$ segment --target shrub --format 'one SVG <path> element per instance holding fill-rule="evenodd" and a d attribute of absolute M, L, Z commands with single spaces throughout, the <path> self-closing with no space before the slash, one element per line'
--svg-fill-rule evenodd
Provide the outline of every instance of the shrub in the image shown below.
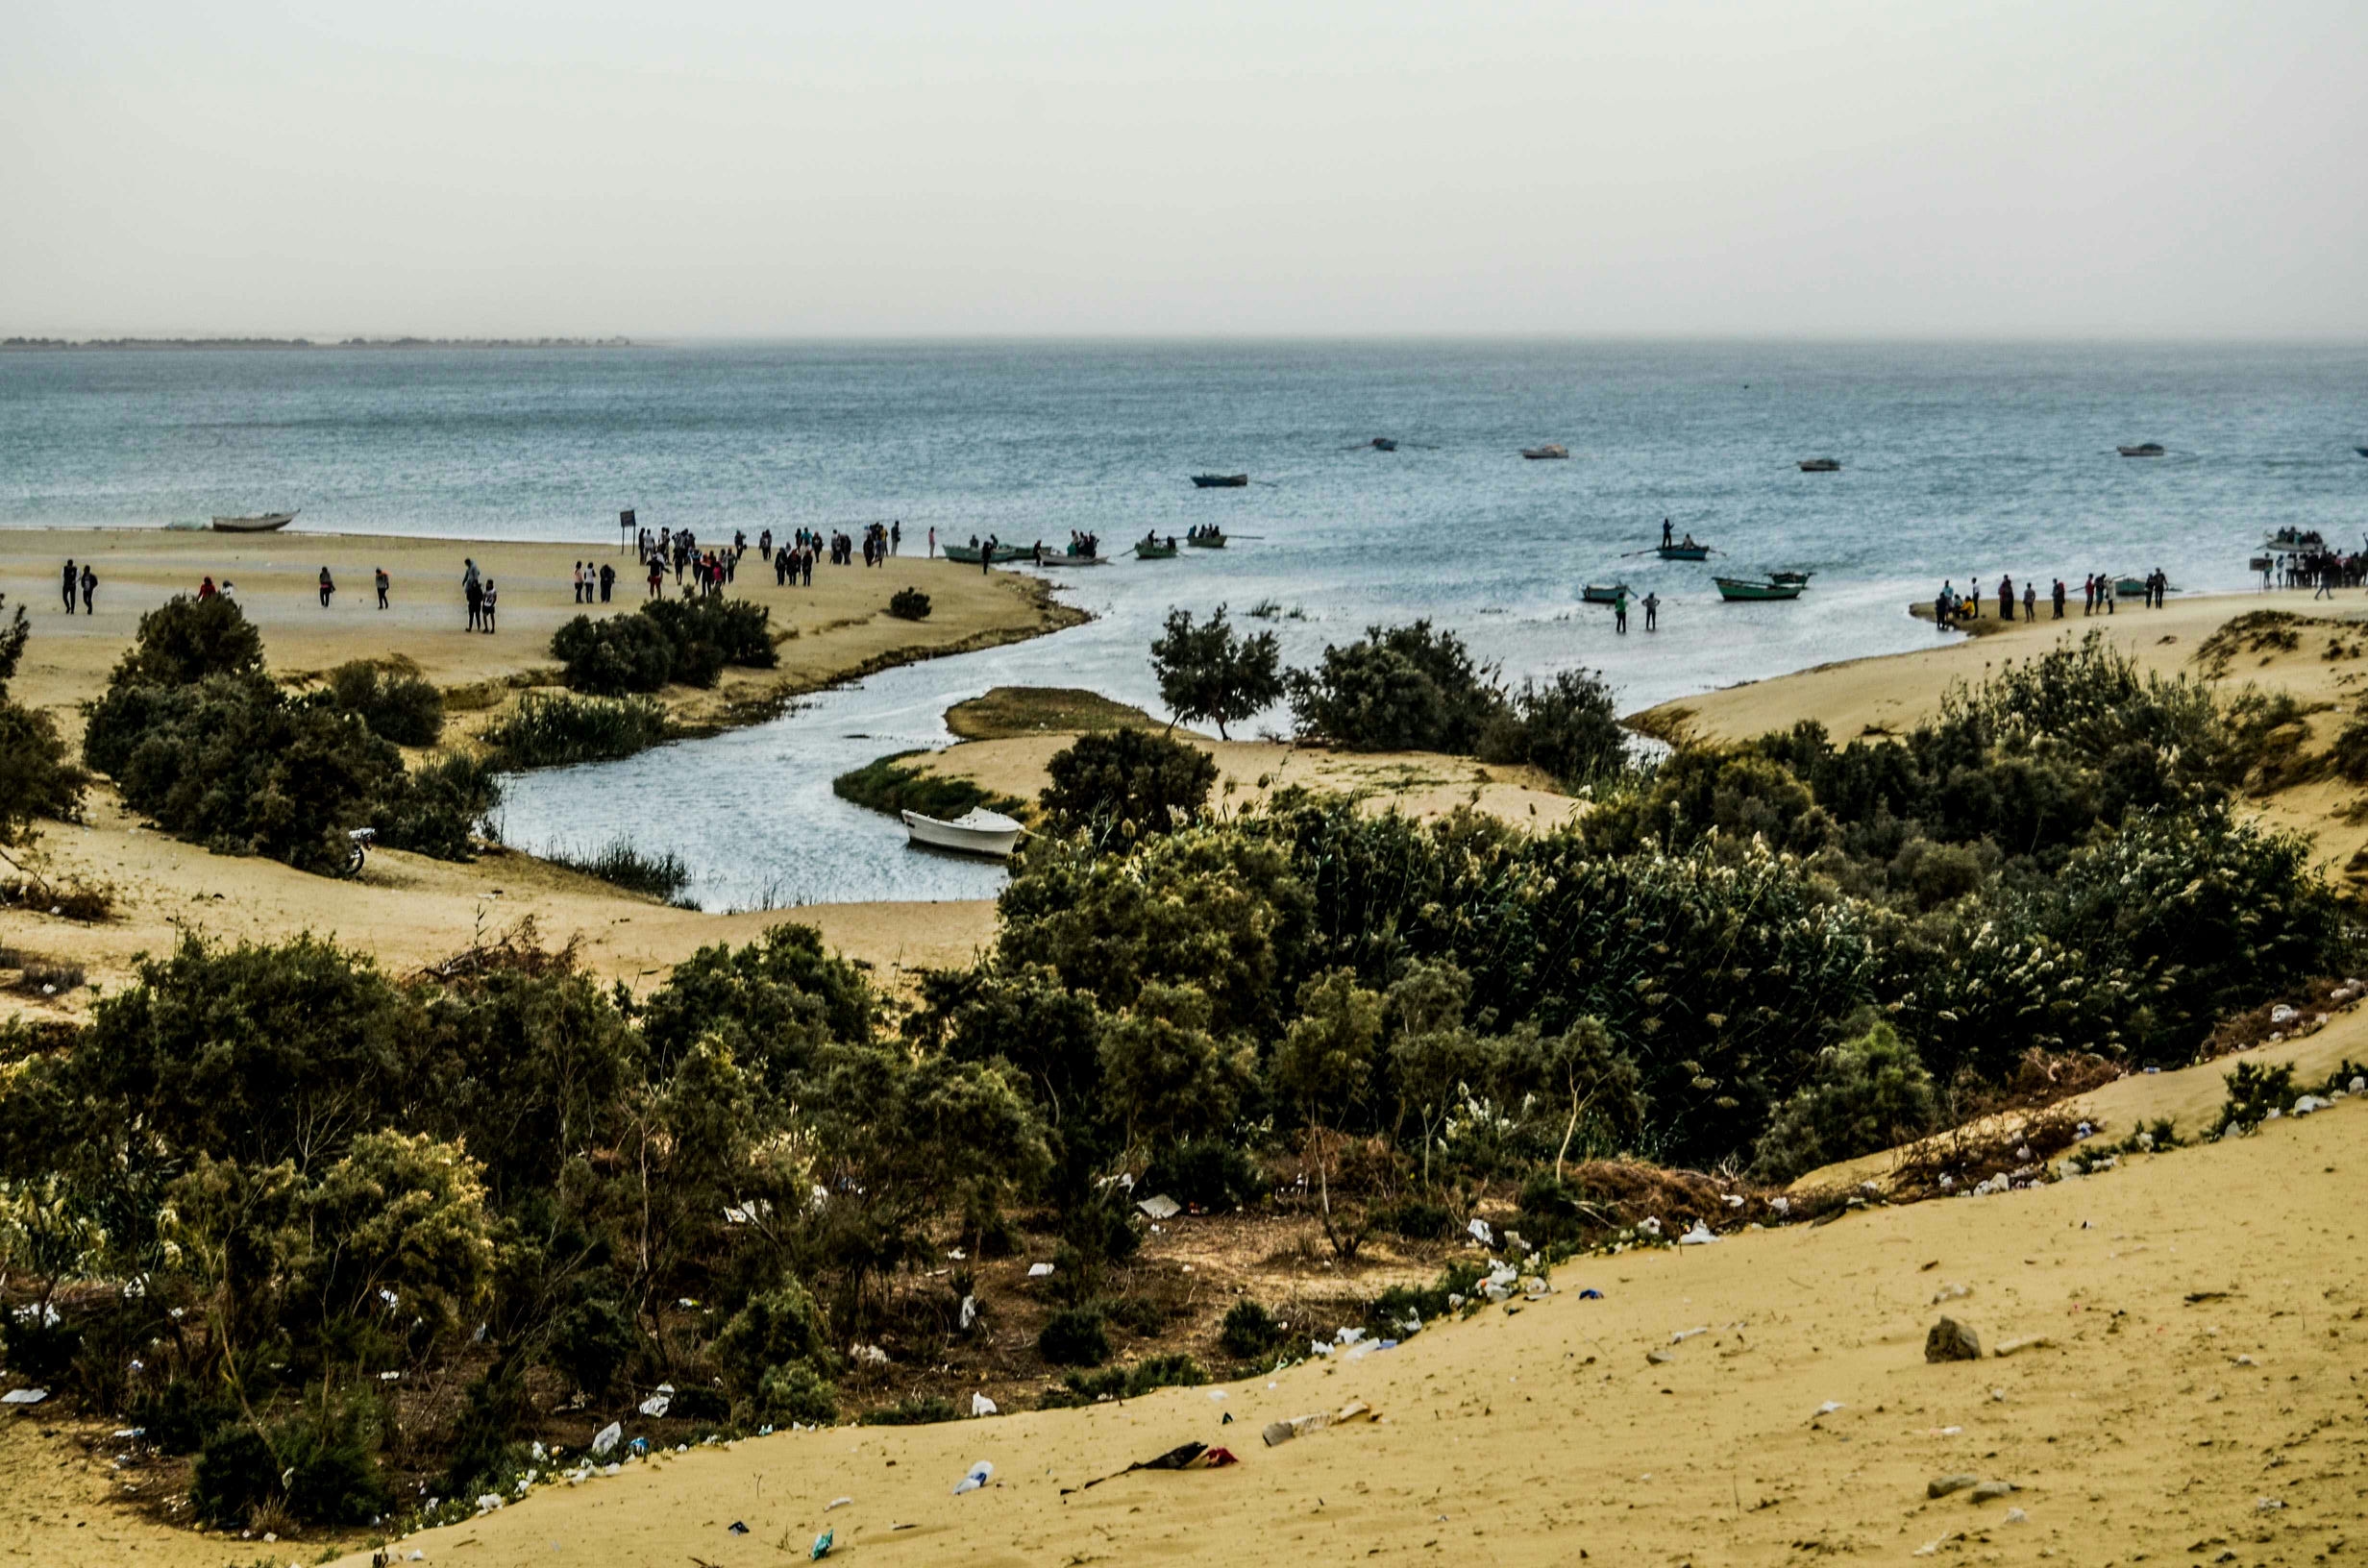
<path fill-rule="evenodd" d="M 1278 672 L 1279 643 L 1271 631 L 1240 636 L 1227 625 L 1225 607 L 1220 604 L 1201 625 L 1186 610 L 1171 609 L 1162 636 L 1151 645 L 1150 656 L 1164 700 L 1181 722 L 1214 721 L 1224 738 L 1228 723 L 1248 719 L 1282 698 L 1284 684 Z"/>
<path fill-rule="evenodd" d="M 577 692 L 603 697 L 656 692 L 672 678 L 675 663 L 675 644 L 665 629 L 651 618 L 637 614 L 594 618 L 579 615 L 563 625 L 553 636 L 550 652 L 562 663 L 564 683 Z"/>
<path fill-rule="evenodd" d="M 457 862 L 471 857 L 475 840 L 501 800 L 501 786 L 492 761 L 466 753 L 446 753 L 418 764 L 382 794 L 371 818 L 379 845 Z"/>
<path fill-rule="evenodd" d="M 1931 1075 L 1913 1050 L 1901 1040 L 1887 1021 L 1860 1019 L 1863 1033 L 1825 1050 L 1813 1080 L 1780 1108 L 1754 1149 L 1753 1175 L 1763 1181 L 1780 1185 L 1821 1165 L 1901 1145 L 1929 1130 L 1936 1116 Z"/>
<path fill-rule="evenodd" d="M 1281 1344 L 1286 1332 L 1270 1312 L 1256 1301 L 1246 1298 L 1236 1302 L 1223 1318 L 1220 1335 L 1220 1344 L 1228 1355 L 1244 1361 L 1267 1356 Z"/>
<path fill-rule="evenodd" d="M 1493 667 L 1476 664 L 1455 633 L 1437 630 L 1425 620 L 1399 628 L 1369 627 L 1366 638 L 1344 648 L 1327 646 L 1316 671 L 1292 671 L 1288 680 L 1292 704 L 1303 736 L 1353 750 L 1411 749 L 1468 753 L 1506 705 Z"/>
<path fill-rule="evenodd" d="M 1527 680 L 1481 731 L 1476 749 L 1485 762 L 1535 766 L 1566 788 L 1576 788 L 1621 771 L 1626 763 L 1626 734 L 1618 722 L 1614 693 L 1600 675 L 1587 670 L 1562 673 L 1542 686 Z"/>
<path fill-rule="evenodd" d="M 778 657 L 769 630 L 770 609 L 751 601 L 718 597 L 655 600 L 643 604 L 641 611 L 664 631 L 675 649 L 673 680 L 699 686 L 711 685 L 724 665 L 761 669 L 775 668 Z"/>
<path fill-rule="evenodd" d="M 198 1452 L 216 1429 L 238 1418 L 238 1405 L 226 1388 L 207 1391 L 189 1378 L 174 1376 L 161 1389 L 141 1394 L 131 1402 L 128 1412 L 133 1424 L 144 1430 L 145 1440 L 165 1454 L 181 1455 Z"/>
<path fill-rule="evenodd" d="M 1147 1168 L 1136 1191 L 1168 1195 L 1186 1206 L 1212 1213 L 1222 1213 L 1245 1207 L 1265 1195 L 1269 1186 L 1257 1163 L 1236 1143 L 1223 1138 L 1189 1139 L 1163 1151 Z"/>
<path fill-rule="evenodd" d="M 1081 736 L 1048 762 L 1048 782 L 1039 800 L 1051 822 L 1060 831 L 1083 830 L 1099 837 L 1113 835 L 1131 841 L 1140 834 L 1168 833 L 1197 816 L 1218 777 L 1217 764 L 1207 753 L 1183 742 L 1138 728 L 1119 728 Z"/>
<path fill-rule="evenodd" d="M 1038 1335 L 1037 1350 L 1046 1361 L 1055 1365 L 1100 1366 L 1110 1359 L 1111 1349 L 1100 1310 L 1093 1306 L 1076 1306 L 1053 1312 Z"/>
<path fill-rule="evenodd" d="M 944 1423 L 959 1419 L 959 1411 L 950 1401 L 941 1396 L 909 1395 L 898 1404 L 865 1412 L 858 1419 L 860 1426 L 906 1426 Z"/>
<path fill-rule="evenodd" d="M 1188 1354 L 1176 1353 L 1147 1359 L 1128 1368 L 1111 1368 L 1096 1374 L 1068 1373 L 1064 1390 L 1047 1395 L 1041 1403 L 1048 1409 L 1086 1405 L 1104 1399 L 1138 1398 L 1167 1386 L 1199 1386 L 1208 1381 L 1206 1371 Z"/>
<path fill-rule="evenodd" d="M 594 852 L 582 854 L 565 850 L 547 851 L 545 860 L 629 891 L 662 900 L 672 900 L 690 881 L 689 868 L 678 854 L 666 850 L 651 856 L 638 849 L 629 839 L 619 838 Z"/>
<path fill-rule="evenodd" d="M 440 738 L 446 717 L 441 693 L 406 661 L 385 662 L 355 661 L 337 667 L 329 676 L 329 690 L 338 705 L 359 716 L 376 735 L 397 746 L 416 747 L 432 746 Z"/>
<path fill-rule="evenodd" d="M 888 613 L 895 617 L 914 622 L 926 620 L 931 612 L 931 601 L 928 595 L 909 586 L 894 592 L 888 603 Z"/>
<path fill-rule="evenodd" d="M 0 1305 L 0 1347 L 9 1369 L 22 1378 L 48 1382 L 62 1379 L 69 1371 L 83 1345 L 84 1331 L 62 1315 L 53 1317 L 43 1303 L 21 1306 Z"/>
<path fill-rule="evenodd" d="M 140 617 L 134 643 L 111 674 L 111 684 L 185 686 L 213 675 L 259 673 L 264 662 L 261 636 L 233 600 L 219 597 L 202 600 L 177 595 L 161 606 Z"/>
<path fill-rule="evenodd" d="M 262 1434 L 247 1422 L 221 1427 L 206 1439 L 194 1465 L 189 1496 L 192 1508 L 203 1522 L 225 1530 L 245 1528 L 256 1509 L 280 1497 L 282 1468 Z"/>
<path fill-rule="evenodd" d="M 927 754 L 919 750 L 892 754 L 834 777 L 832 793 L 851 803 L 892 816 L 907 809 L 943 820 L 956 819 L 975 808 L 1011 812 L 1024 809 L 1022 802 L 986 791 L 970 780 L 925 772 L 907 764 L 905 759 Z"/>
<path fill-rule="evenodd" d="M 530 692 L 522 698 L 514 711 L 486 729 L 482 737 L 504 767 L 513 770 L 622 759 L 666 741 L 670 727 L 664 709 L 649 698 L 603 698 Z"/>
<path fill-rule="evenodd" d="M 596 1296 L 571 1306 L 554 1321 L 546 1355 L 552 1366 L 567 1378 L 575 1388 L 599 1401 L 611 1396 L 645 1344 L 636 1318 L 622 1302 Z"/>
<path fill-rule="evenodd" d="M 836 1386 L 804 1359 L 766 1369 L 756 1391 L 756 1409 L 766 1420 L 818 1426 L 836 1422 L 838 1410 Z"/>
<path fill-rule="evenodd" d="M 1374 1216 L 1377 1227 L 1411 1240 L 1437 1240 L 1445 1238 L 1454 1229 L 1453 1216 L 1443 1205 L 1419 1199 L 1409 1199 L 1381 1210 Z"/>
<path fill-rule="evenodd" d="M 2273 1113 L 2282 1113 L 2297 1096 L 2294 1066 L 2290 1063 L 2274 1065 L 2240 1061 L 2227 1075 L 2228 1096 L 2215 1126 L 2215 1134 L 2250 1134 Z"/>
<path fill-rule="evenodd" d="M 1450 1313 L 1450 1296 L 1474 1297 L 1489 1270 L 1478 1261 L 1452 1262 L 1429 1286 L 1392 1286 L 1381 1292 L 1366 1309 L 1367 1323 L 1377 1335 L 1400 1338 L 1410 1318 L 1424 1323 Z"/>
<path fill-rule="evenodd" d="M 0 695 L 0 845 L 23 844 L 36 818 L 71 822 L 81 819 L 83 794 L 90 775 L 69 758 L 66 746 L 51 716 Z M 5 691 L 5 678 L 0 676 L 0 693 Z"/>
<path fill-rule="evenodd" d="M 792 1282 L 751 1298 L 727 1323 L 711 1345 L 711 1354 L 729 1384 L 746 1394 L 757 1391 L 767 1372 L 792 1362 L 828 1364 L 831 1353 L 819 1310 L 808 1291 Z"/>

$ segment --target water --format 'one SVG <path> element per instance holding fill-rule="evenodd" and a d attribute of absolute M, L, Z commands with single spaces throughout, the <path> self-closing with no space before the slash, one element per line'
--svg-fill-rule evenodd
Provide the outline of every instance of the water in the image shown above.
<path fill-rule="evenodd" d="M 1086 527 L 1118 551 L 1129 538 L 1220 521 L 1238 537 L 1233 550 L 1069 575 L 1070 596 L 1100 619 L 1059 637 L 886 674 L 751 731 L 516 781 L 504 827 L 526 846 L 593 845 L 620 833 L 686 857 L 706 904 L 981 895 L 1000 882 L 996 869 L 905 851 L 897 825 L 834 800 L 827 778 L 886 751 L 944 743 L 943 707 L 1004 682 L 1082 685 L 1155 706 L 1145 649 L 1166 608 L 1274 601 L 1306 617 L 1273 623 L 1295 663 L 1375 622 L 1432 616 L 1515 675 L 1598 667 L 1632 706 L 1838 659 L 1928 645 L 1936 634 L 1903 612 L 1941 581 L 2140 572 L 2159 564 L 2183 589 L 2237 589 L 2261 533 L 2286 523 L 2357 540 L 2368 511 L 2368 347 L 1560 344 L 753 346 L 629 351 L 0 354 L 0 525 L 142 525 L 292 504 L 323 529 L 613 542 L 616 508 L 707 534 L 901 518 L 910 548 L 926 534 L 1058 542 Z M 1782 566 L 1816 572 L 1810 597 L 1793 605 L 1722 606 L 1708 577 Z M 1580 583 L 1624 580 L 1665 600 L 1662 633 L 1614 636 L 1608 612 L 1576 605 Z M 1655 541 L 1663 516 L 1730 552 L 1705 568 L 1621 557 Z M 1193 490 L 1188 474 L 1250 471 L 1248 490 Z M 1551 439 L 1570 447 L 1569 462 L 1522 462 L 1516 450 Z M 2163 460 L 2121 460 L 2113 447 L 2153 438 L 2172 449 Z M 1832 454 L 1839 475 L 1800 475 L 1796 458 Z"/>

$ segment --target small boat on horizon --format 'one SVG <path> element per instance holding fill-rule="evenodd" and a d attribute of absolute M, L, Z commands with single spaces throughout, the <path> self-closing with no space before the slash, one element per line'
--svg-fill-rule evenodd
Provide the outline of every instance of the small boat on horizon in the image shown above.
<path fill-rule="evenodd" d="M 297 510 L 243 516 L 215 516 L 210 520 L 213 531 L 233 533 L 268 532 L 284 527 L 296 517 Z"/>
<path fill-rule="evenodd" d="M 1250 477 L 1246 473 L 1233 475 L 1196 474 L 1191 477 L 1193 484 L 1198 488 L 1229 488 L 1247 487 Z"/>
<path fill-rule="evenodd" d="M 1832 457 L 1818 457 L 1797 461 L 1798 469 L 1804 473 L 1832 473 L 1838 472 L 1841 466 L 1839 460 Z"/>
<path fill-rule="evenodd" d="M 1398 443 L 1395 439 L 1387 437 L 1374 437 L 1370 442 L 1370 446 L 1374 450 L 1386 453 L 1392 453 L 1397 450 Z"/>
<path fill-rule="evenodd" d="M 1805 582 L 1758 581 L 1714 576 L 1714 581 L 1723 600 L 1744 602 L 1795 600 L 1805 589 Z"/>
<path fill-rule="evenodd" d="M 1558 443 L 1547 443 L 1537 447 L 1520 449 L 1520 456 L 1525 459 L 1536 460 L 1568 459 L 1569 454 L 1566 447 Z"/>
<path fill-rule="evenodd" d="M 2159 457 L 2166 454 L 2166 449 L 2158 442 L 2146 442 L 2135 445 L 2125 445 L 2117 448 L 2118 453 L 2125 457 Z"/>
<path fill-rule="evenodd" d="M 1008 859 L 1025 827 L 1012 817 L 976 807 L 958 819 L 948 821 L 932 818 L 909 809 L 900 812 L 911 843 L 937 849 Z"/>

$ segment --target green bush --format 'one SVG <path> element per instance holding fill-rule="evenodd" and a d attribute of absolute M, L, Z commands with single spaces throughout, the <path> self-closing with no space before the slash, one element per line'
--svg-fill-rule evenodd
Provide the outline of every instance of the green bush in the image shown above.
<path fill-rule="evenodd" d="M 132 1424 L 143 1430 L 146 1441 L 167 1455 L 196 1454 L 215 1430 L 239 1418 L 238 1405 L 226 1388 L 204 1389 L 187 1377 L 174 1377 L 160 1389 L 140 1394 L 127 1408 Z"/>
<path fill-rule="evenodd" d="M 1189 1354 L 1173 1353 L 1147 1359 L 1129 1367 L 1115 1367 L 1094 1374 L 1070 1373 L 1064 1379 L 1069 1400 L 1047 1400 L 1047 1404 L 1090 1404 L 1106 1397 L 1115 1399 L 1137 1398 L 1169 1386 L 1200 1386 L 1208 1382 L 1207 1372 Z"/>
<path fill-rule="evenodd" d="M 1827 1164 L 1899 1146 L 1931 1129 L 1937 1115 L 1931 1073 L 1887 1021 L 1863 1019 L 1863 1032 L 1826 1050 L 1812 1082 L 1781 1106 L 1754 1149 L 1753 1176 L 1760 1181 L 1780 1185 Z"/>
<path fill-rule="evenodd" d="M 1374 1216 L 1377 1227 L 1411 1240 L 1443 1240 L 1455 1230 L 1453 1216 L 1444 1206 L 1419 1199 L 1409 1199 L 1383 1209 Z"/>
<path fill-rule="evenodd" d="M 1203 809 L 1219 773 L 1215 760 L 1197 747 L 1145 729 L 1124 727 L 1082 735 L 1048 762 L 1048 782 L 1039 800 L 1056 831 L 1085 831 L 1098 838 L 1135 839 L 1138 835 L 1167 833 L 1192 820 Z"/>
<path fill-rule="evenodd" d="M 390 783 L 373 809 L 372 821 L 379 845 L 453 861 L 467 860 L 474 851 L 476 838 L 486 830 L 487 820 L 500 804 L 501 791 L 497 770 L 491 760 L 461 752 L 440 754 L 412 767 L 398 784 Z"/>
<path fill-rule="evenodd" d="M 252 674 L 263 669 L 263 647 L 259 633 L 234 600 L 218 597 L 203 600 L 177 595 L 158 608 L 141 616 L 133 644 L 111 676 L 111 684 L 179 686 L 192 684 L 209 676 Z"/>
<path fill-rule="evenodd" d="M 1057 1311 L 1048 1320 L 1038 1335 L 1037 1350 L 1046 1361 L 1055 1365 L 1100 1366 L 1110 1359 L 1111 1349 L 1100 1309 L 1091 1306 L 1075 1306 Z"/>
<path fill-rule="evenodd" d="M 2283 1112 L 2298 1097 L 2294 1066 L 2290 1063 L 2273 1065 L 2240 1061 L 2226 1076 L 2228 1094 L 2215 1126 L 2215 1134 L 2251 1134 L 2274 1112 Z"/>
<path fill-rule="evenodd" d="M 338 705 L 359 716 L 377 736 L 398 746 L 415 747 L 432 746 L 439 739 L 446 720 L 441 693 L 405 661 L 388 663 L 352 661 L 333 670 L 329 678 L 329 690 Z"/>
<path fill-rule="evenodd" d="M 773 669 L 779 659 L 770 632 L 770 609 L 748 600 L 718 597 L 653 600 L 642 605 L 641 613 L 659 625 L 676 650 L 672 679 L 691 685 L 712 685 L 717 672 L 726 665 L 758 669 Z"/>
<path fill-rule="evenodd" d="M 756 1390 L 756 1409 L 764 1419 L 777 1423 L 796 1423 L 814 1427 L 834 1423 L 838 1415 L 837 1389 L 809 1360 L 802 1360 L 766 1369 Z"/>
<path fill-rule="evenodd" d="M 649 698 L 602 698 L 531 692 L 521 698 L 515 710 L 484 730 L 483 739 L 505 768 L 514 770 L 622 759 L 660 744 L 669 739 L 670 725 L 663 707 Z"/>
<path fill-rule="evenodd" d="M 909 1395 L 898 1404 L 865 1412 L 858 1419 L 860 1426 L 907 1426 L 944 1423 L 959 1419 L 961 1414 L 950 1401 L 941 1396 Z"/>
<path fill-rule="evenodd" d="M 925 772 L 907 764 L 905 759 L 928 753 L 918 750 L 891 754 L 834 777 L 832 793 L 851 803 L 893 816 L 907 809 L 942 820 L 954 820 L 978 807 L 1008 813 L 1024 809 L 1019 801 L 988 792 L 969 780 Z"/>
<path fill-rule="evenodd" d="M 83 1345 L 84 1330 L 61 1315 L 54 1322 L 37 1306 L 0 1306 L 0 1351 L 5 1353 L 5 1364 L 21 1378 L 49 1382 L 61 1380 L 68 1373 Z"/>
<path fill-rule="evenodd" d="M 244 1421 L 219 1428 L 206 1439 L 194 1464 L 189 1494 L 191 1506 L 201 1522 L 222 1529 L 244 1529 L 257 1509 L 282 1497 L 281 1481 L 283 1468 L 262 1434 Z"/>
<path fill-rule="evenodd" d="M 1561 673 L 1542 686 L 1526 680 L 1480 731 L 1475 749 L 1484 762 L 1535 766 L 1566 788 L 1578 788 L 1622 771 L 1626 765 L 1626 733 L 1619 723 L 1614 693 L 1600 675 L 1587 670 Z"/>
<path fill-rule="evenodd" d="M 752 1297 L 726 1324 L 711 1345 L 711 1354 L 730 1385 L 745 1395 L 757 1392 L 768 1373 L 794 1361 L 827 1367 L 832 1357 L 820 1312 L 810 1294 L 795 1282 Z"/>
<path fill-rule="evenodd" d="M 675 670 L 675 643 L 655 620 L 634 613 L 594 619 L 580 614 L 563 625 L 553 636 L 550 652 L 562 663 L 564 683 L 579 693 L 603 697 L 654 693 L 667 684 Z"/>
<path fill-rule="evenodd" d="M 1257 1163 L 1236 1143 L 1223 1138 L 1189 1139 L 1162 1151 L 1147 1166 L 1135 1190 L 1148 1194 L 1165 1194 L 1189 1207 L 1211 1213 L 1225 1213 L 1250 1205 L 1268 1194 L 1268 1182 Z"/>
<path fill-rule="evenodd" d="M 916 623 L 928 618 L 932 607 L 929 596 L 914 588 L 906 587 L 898 590 L 892 595 L 887 606 L 889 615 Z"/>
<path fill-rule="evenodd" d="M 633 1313 L 622 1301 L 595 1296 L 572 1305 L 554 1321 L 546 1355 L 549 1361 L 577 1389 L 598 1401 L 611 1397 L 644 1350 L 645 1340 Z"/>
<path fill-rule="evenodd" d="M 269 1440 L 249 1421 L 221 1426 L 205 1441 L 194 1466 L 189 1497 L 201 1520 L 223 1529 L 245 1529 L 261 1509 L 275 1505 L 307 1526 L 333 1527 L 363 1524 L 390 1508 L 393 1497 L 380 1472 L 374 1418 L 360 1402 L 333 1403 L 323 1393 L 308 1399 L 300 1414 L 274 1427 Z"/>
<path fill-rule="evenodd" d="M 1366 638 L 1344 648 L 1328 646 L 1315 671 L 1292 671 L 1288 678 L 1292 705 L 1303 737 L 1354 750 L 1423 750 L 1468 754 L 1507 705 L 1493 667 L 1476 663 L 1456 634 L 1435 628 L 1424 619 L 1405 627 L 1369 627 Z"/>
<path fill-rule="evenodd" d="M 548 850 L 544 859 L 627 890 L 665 901 L 672 901 L 691 880 L 688 867 L 679 855 L 667 851 L 653 855 L 644 853 L 629 839 L 620 837 L 593 853 L 581 854 L 566 850 Z"/>
<path fill-rule="evenodd" d="M 1253 1300 L 1246 1298 L 1236 1302 L 1223 1318 L 1220 1335 L 1220 1344 L 1227 1354 L 1241 1360 L 1254 1360 L 1270 1354 L 1281 1344 L 1287 1333 L 1267 1309 Z"/>

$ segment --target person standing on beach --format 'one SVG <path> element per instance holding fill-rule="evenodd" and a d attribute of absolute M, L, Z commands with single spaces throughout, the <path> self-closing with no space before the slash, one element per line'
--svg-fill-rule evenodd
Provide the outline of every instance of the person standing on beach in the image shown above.
<path fill-rule="evenodd" d="M 334 584 L 329 568 L 324 564 L 319 571 L 318 584 L 320 604 L 324 608 L 330 607 L 334 589 Z"/>
<path fill-rule="evenodd" d="M 78 580 L 76 564 L 70 557 L 63 566 L 62 588 L 64 612 L 71 616 L 75 611 Z"/>
<path fill-rule="evenodd" d="M 935 526 L 931 526 L 927 531 L 927 551 L 928 558 L 935 559 L 937 552 L 937 538 Z"/>
<path fill-rule="evenodd" d="M 613 564 L 604 563 L 599 572 L 599 588 L 600 603 L 611 603 L 614 584 L 617 575 Z"/>
<path fill-rule="evenodd" d="M 647 598 L 654 600 L 663 598 L 664 564 L 662 557 L 654 553 L 650 559 L 647 576 Z"/>
<path fill-rule="evenodd" d="M 900 553 L 901 526 L 900 519 L 892 521 L 890 531 L 890 547 L 892 554 Z"/>
<path fill-rule="evenodd" d="M 2061 620 L 2065 615 L 2067 596 L 2066 586 L 2062 578 L 2055 578 L 2053 582 L 2052 594 L 2053 619 Z"/>
<path fill-rule="evenodd" d="M 2010 575 L 2002 575 L 1999 586 L 2000 617 L 2003 622 L 2011 622 L 2014 618 L 2014 598 Z"/>
<path fill-rule="evenodd" d="M 1649 591 L 1641 601 L 1644 612 L 1645 631 L 1650 632 L 1657 632 L 1657 617 L 1660 600 L 1655 593 Z"/>
<path fill-rule="evenodd" d="M 2023 609 L 2026 622 L 2036 623 L 2036 596 L 2035 585 L 2031 579 L 2027 579 L 2023 595 Z"/>
<path fill-rule="evenodd" d="M 378 609 L 383 611 L 389 608 L 390 576 L 382 567 L 374 568 L 374 583 Z"/>
<path fill-rule="evenodd" d="M 464 558 L 464 569 L 462 586 L 467 608 L 467 629 L 474 631 L 481 629 L 483 584 L 479 568 L 472 558 Z"/>
<path fill-rule="evenodd" d="M 91 564 L 86 561 L 79 576 L 84 614 L 88 615 L 93 613 L 93 599 L 99 579 Z"/>
<path fill-rule="evenodd" d="M 496 625 L 497 592 L 493 581 L 489 576 L 483 580 L 481 601 L 481 632 L 489 635 L 495 632 Z"/>

